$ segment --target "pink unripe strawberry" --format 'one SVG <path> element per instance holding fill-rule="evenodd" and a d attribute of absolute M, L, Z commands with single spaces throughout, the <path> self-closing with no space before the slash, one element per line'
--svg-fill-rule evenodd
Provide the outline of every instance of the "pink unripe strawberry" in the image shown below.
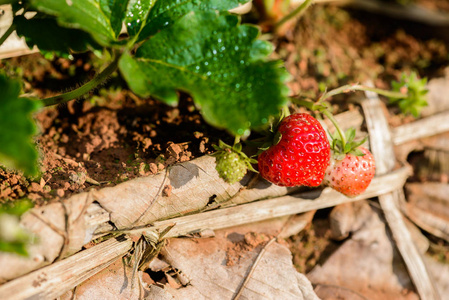
<path fill-rule="evenodd" d="M 341 193 L 347 196 L 352 197 L 356 196 L 364 192 L 369 185 L 375 174 L 375 162 L 373 156 L 369 150 L 363 147 L 356 148 L 362 152 L 359 156 L 353 153 L 347 153 L 342 159 L 338 160 L 333 156 L 330 161 L 330 163 L 326 171 L 323 183 L 331 187 Z"/>
<path fill-rule="evenodd" d="M 309 114 L 301 113 L 297 113 L 289 116 L 282 120 L 278 130 L 282 136 L 278 143 L 260 154 L 258 158 L 258 165 L 261 176 L 267 180 L 277 185 L 284 186 L 295 186 L 302 185 L 314 187 L 320 185 L 323 179 L 325 171 L 328 165 L 330 157 L 330 145 L 325 132 L 323 128 L 319 122 Z"/>

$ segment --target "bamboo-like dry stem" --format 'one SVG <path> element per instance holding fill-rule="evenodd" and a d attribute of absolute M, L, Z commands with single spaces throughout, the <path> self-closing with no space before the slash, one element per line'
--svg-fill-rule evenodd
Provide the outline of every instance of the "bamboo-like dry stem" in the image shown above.
<path fill-rule="evenodd" d="M 393 140 L 394 145 L 400 145 L 410 141 L 431 136 L 449 131 L 449 111 L 445 111 L 440 113 L 397 127 L 392 130 Z"/>
<path fill-rule="evenodd" d="M 61 295 L 102 270 L 124 255 L 129 251 L 133 244 L 130 238 L 122 237 L 111 239 L 86 250 L 80 252 L 70 257 L 52 264 L 48 266 L 6 283 L 0 286 L 0 299 L 13 299 L 17 300 L 26 299 L 53 299 Z"/>
<path fill-rule="evenodd" d="M 139 234 L 145 231 L 158 230 L 162 230 L 172 224 L 176 224 L 166 235 L 167 238 L 172 237 L 184 236 L 189 234 L 206 230 L 216 230 L 265 220 L 320 209 L 331 207 L 339 204 L 356 201 L 378 196 L 395 190 L 402 187 L 410 173 L 410 167 L 404 167 L 383 176 L 377 177 L 372 181 L 368 189 L 363 194 L 353 198 L 349 198 L 329 188 L 324 189 L 323 191 L 313 191 L 305 193 L 284 196 L 221 209 L 155 222 L 152 227 L 141 228 L 125 232 L 135 234 Z"/>
<path fill-rule="evenodd" d="M 406 265 L 412 280 L 421 299 L 426 300 L 435 300 L 440 299 L 438 292 L 426 268 L 421 256 L 413 242 L 411 235 L 407 228 L 398 206 L 398 202 L 403 198 L 403 189 L 399 188 L 389 193 L 383 194 L 379 196 L 379 201 L 397 247 Z M 381 103 L 376 94 L 367 92 L 367 99 L 362 102 L 368 128 L 370 134 L 371 149 L 376 160 L 377 174 L 388 174 L 394 166 L 396 160 L 393 154 L 393 144 L 386 118 L 382 111 Z"/>
<path fill-rule="evenodd" d="M 127 231 L 130 235 L 138 235 L 148 231 L 154 231 L 161 232 L 172 224 L 176 224 L 164 237 L 174 237 L 183 236 L 206 229 L 211 229 L 215 230 L 294 214 L 333 206 L 343 203 L 356 201 L 377 196 L 384 193 L 388 193 L 403 186 L 410 172 L 409 167 L 402 167 L 394 172 L 375 178 L 366 192 L 356 198 L 349 198 L 328 188 L 319 193 L 315 191 L 296 195 L 286 196 L 244 204 L 232 207 L 156 222 L 153 226 Z M 34 297 L 52 299 L 64 293 L 105 268 L 116 259 L 126 254 L 132 248 L 132 241 L 126 238 L 122 241 L 112 239 L 33 272 L 27 275 L 20 277 L 0 286 L 0 299 L 25 299 Z"/>

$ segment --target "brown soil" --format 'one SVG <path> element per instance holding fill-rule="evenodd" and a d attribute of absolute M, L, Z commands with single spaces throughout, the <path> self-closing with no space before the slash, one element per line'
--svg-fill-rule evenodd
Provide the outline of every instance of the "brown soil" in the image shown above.
<path fill-rule="evenodd" d="M 35 138 L 42 155 L 41 168 L 43 177 L 35 182 L 26 179 L 14 173 L 0 169 L 1 191 L 1 200 L 14 199 L 26 196 L 41 205 L 44 201 L 68 196 L 73 193 L 87 190 L 91 188 L 108 186 L 140 176 L 145 176 L 156 173 L 174 163 L 187 161 L 193 158 L 210 153 L 213 149 L 211 145 L 218 142 L 219 138 L 227 141 L 231 138 L 224 132 L 207 125 L 193 105 L 191 98 L 182 94 L 179 107 L 170 107 L 150 99 L 140 99 L 127 90 L 123 90 L 113 83 L 100 90 L 89 101 L 71 102 L 66 105 L 43 110 L 36 117 L 42 134 Z M 42 59 L 44 68 L 32 68 L 33 72 L 24 75 L 24 79 L 31 78 L 37 87 L 49 76 L 64 78 L 66 69 L 58 70 L 54 65 L 65 64 L 66 60 L 59 59 L 51 64 Z M 39 54 L 13 59 L 6 66 L 22 66 L 35 61 L 39 63 L 41 59 Z M 42 97 L 54 94 L 54 90 L 38 88 L 33 91 Z M 167 186 L 163 193 L 168 195 L 171 189 Z"/>
<path fill-rule="evenodd" d="M 237 233 L 232 233 L 227 236 L 227 239 L 232 243 L 228 243 L 226 250 L 227 257 L 226 264 L 227 266 L 231 266 L 237 264 L 241 258 L 245 255 L 247 255 L 249 251 L 256 249 L 260 250 L 263 246 L 265 244 L 269 241 L 270 237 L 264 234 L 249 232 L 244 235 Z"/>

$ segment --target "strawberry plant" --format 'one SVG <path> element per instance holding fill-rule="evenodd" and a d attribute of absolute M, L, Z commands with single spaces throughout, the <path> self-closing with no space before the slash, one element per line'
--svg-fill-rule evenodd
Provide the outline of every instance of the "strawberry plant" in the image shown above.
<path fill-rule="evenodd" d="M 0 160 L 5 166 L 22 170 L 25 174 L 34 176 L 38 174 L 37 155 L 32 138 L 36 131 L 31 115 L 41 107 L 61 104 L 74 99 L 79 99 L 100 85 L 114 72 L 119 71 L 133 92 L 142 97 L 152 96 L 169 105 L 177 105 L 179 91 L 188 92 L 193 98 L 204 119 L 214 126 L 225 129 L 235 135 L 248 135 L 250 130 L 262 127 L 288 102 L 285 83 L 288 75 L 280 61 L 267 58 L 273 49 L 271 43 L 257 39 L 259 31 L 256 27 L 240 23 L 239 17 L 227 11 L 249 0 L 220 1 L 212 0 L 198 2 L 169 0 L 149 1 L 132 0 L 116 1 L 90 0 L 68 1 L 40 0 L 1 0 L 0 4 L 11 4 L 15 15 L 11 28 L 0 38 L 1 43 L 14 31 L 23 36 L 30 47 L 37 46 L 44 54 L 71 57 L 72 53 L 90 51 L 101 57 L 111 57 L 109 64 L 90 81 L 75 90 L 56 96 L 44 99 L 31 99 L 20 95 L 21 89 L 20 83 L 4 74 L 0 74 L 0 84 L 3 92 L 0 98 Z M 30 18 L 24 12 L 34 12 L 34 16 Z M 16 128 L 13 134 L 9 128 Z"/>
<path fill-rule="evenodd" d="M 190 94 L 205 120 L 212 125 L 225 130 L 236 137 L 237 142 L 232 146 L 221 143 L 216 150 L 217 170 L 223 179 L 232 183 L 240 180 L 257 160 L 243 153 L 240 138 L 244 141 L 252 131 L 272 129 L 267 142 L 261 149 L 258 159 L 259 171 L 264 178 L 276 184 L 288 186 L 302 185 L 317 186 L 322 183 L 332 150 L 334 159 L 341 160 L 350 155 L 362 155 L 363 150 L 357 149 L 361 144 L 353 141 L 352 132 L 347 138 L 336 124 L 338 135 L 329 143 L 319 122 L 307 114 L 296 114 L 279 119 L 279 111 L 286 111 L 288 102 L 286 81 L 289 77 L 281 61 L 268 58 L 274 47 L 268 42 L 258 39 L 259 31 L 255 26 L 240 23 L 240 18 L 228 11 L 249 0 L 220 1 L 216 0 L 195 1 L 161 0 L 144 2 L 139 0 L 108 1 L 98 0 L 60 1 L 52 0 L 0 0 L 0 4 L 11 4 L 14 12 L 13 24 L 0 39 L 0 44 L 14 31 L 23 36 L 30 47 L 37 46 L 46 57 L 61 56 L 70 58 L 73 53 L 90 51 L 108 63 L 93 79 L 74 90 L 45 99 L 36 99 L 21 94 L 21 82 L 0 72 L 0 87 L 3 92 L 0 98 L 0 161 L 6 167 L 22 170 L 26 175 L 35 176 L 39 173 L 37 152 L 33 140 L 36 130 L 32 114 L 44 106 L 58 105 L 84 96 L 104 82 L 115 72 L 119 72 L 132 92 L 141 97 L 153 97 L 169 105 L 177 105 L 179 91 Z M 334 121 L 324 100 L 340 93 L 358 90 L 370 90 L 388 97 L 415 114 L 424 103 L 424 82 L 412 75 L 393 85 L 394 91 L 386 91 L 357 85 L 349 85 L 324 93 L 316 103 L 291 99 L 291 101 L 315 111 L 321 112 Z M 300 6 L 275 24 L 275 29 L 309 6 L 313 1 L 305 1 Z M 25 12 L 33 13 L 30 18 Z"/>

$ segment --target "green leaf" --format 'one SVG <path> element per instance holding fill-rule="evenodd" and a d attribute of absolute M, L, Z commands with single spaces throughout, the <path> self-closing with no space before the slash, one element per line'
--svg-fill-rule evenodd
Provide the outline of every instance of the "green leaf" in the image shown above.
<path fill-rule="evenodd" d="M 335 149 L 341 152 L 344 152 L 343 145 L 342 141 L 339 139 L 336 139 L 332 141 L 335 141 L 335 147 L 332 148 Z"/>
<path fill-rule="evenodd" d="M 242 144 L 240 143 L 238 143 L 233 146 L 233 150 L 236 152 L 241 152 L 242 150 Z"/>
<path fill-rule="evenodd" d="M 352 149 L 351 150 L 351 145 L 347 143 L 347 144 L 344 145 L 344 153 L 349 153 Z"/>
<path fill-rule="evenodd" d="M 58 25 L 56 19 L 50 16 L 39 13 L 31 19 L 27 19 L 21 15 L 15 17 L 14 22 L 18 35 L 25 37 L 27 45 L 31 48 L 36 45 L 41 51 L 48 51 L 53 52 L 57 55 L 63 57 L 68 57 L 71 51 L 76 52 L 84 52 L 88 50 L 90 46 L 97 48 L 98 46 L 91 36 L 85 32 L 80 30 L 62 27 Z M 51 32 L 51 34 L 42 34 L 45 32 Z"/>
<path fill-rule="evenodd" d="M 354 149 L 355 149 L 362 145 L 367 141 L 368 137 L 367 136 L 365 137 L 361 140 L 357 142 L 352 142 L 351 144 L 351 148 Z"/>
<path fill-rule="evenodd" d="M 0 252 L 5 252 L 14 253 L 18 254 L 22 256 L 28 256 L 28 253 L 26 249 L 26 243 L 22 241 L 15 241 L 11 242 L 7 241 L 4 241 L 0 239 Z"/>
<path fill-rule="evenodd" d="M 32 236 L 27 233 L 20 225 L 20 216 L 32 206 L 31 200 L 20 200 L 0 205 L 0 252 L 10 252 L 26 256 L 27 254 L 27 245 L 33 242 Z"/>
<path fill-rule="evenodd" d="M 354 139 L 356 134 L 356 130 L 352 127 L 348 129 L 345 133 L 346 138 L 347 142 L 348 143 L 352 142 Z"/>
<path fill-rule="evenodd" d="M 221 15 L 216 12 L 192 12 L 182 17 L 172 26 L 160 31 L 137 50 L 136 57 L 124 53 L 119 63 L 119 67 L 130 88 L 136 93 L 142 96 L 153 96 L 173 106 L 178 100 L 176 90 L 186 91 L 192 95 L 197 106 L 201 108 L 204 118 L 213 125 L 227 129 L 233 133 L 241 135 L 247 133 L 248 129 L 260 127 L 268 122 L 269 117 L 278 113 L 280 108 L 287 103 L 288 89 L 284 83 L 288 76 L 280 61 L 270 61 L 265 57 L 273 50 L 270 44 L 256 39 L 259 33 L 258 29 L 252 26 L 238 24 L 238 17 L 226 13 Z"/>
<path fill-rule="evenodd" d="M 38 153 L 34 145 L 33 136 L 36 132 L 36 126 L 32 118 L 32 114 L 40 107 L 39 101 L 33 101 L 27 98 L 19 98 L 21 87 L 19 82 L 8 78 L 2 73 L 0 73 L 0 89 L 1 93 L 0 100 L 0 163 L 7 167 L 22 170 L 26 175 L 33 176 L 38 175 L 38 168 L 37 163 L 38 157 Z"/>
<path fill-rule="evenodd" d="M 154 4 L 155 4 L 156 0 L 141 1 L 142 0 L 129 0 L 125 20 L 125 22 L 129 36 L 132 37 L 138 35 L 141 29 L 145 24 L 150 10 Z"/>
<path fill-rule="evenodd" d="M 365 153 L 361 150 L 358 148 L 351 150 L 351 152 L 349 152 L 355 156 L 365 156 Z"/>
<path fill-rule="evenodd" d="M 107 19 L 109 19 L 111 27 L 116 37 L 118 37 L 121 31 L 124 18 L 127 10 L 128 2 L 127 0 L 100 0 L 100 8 L 104 13 Z"/>
<path fill-rule="evenodd" d="M 81 29 L 89 33 L 99 43 L 104 46 L 111 46 L 118 43 L 117 39 L 125 16 L 128 1 L 112 0 L 29 0 L 33 7 L 40 11 L 56 17 L 59 24 L 68 27 Z"/>
<path fill-rule="evenodd" d="M 182 1 L 176 0 L 160 0 L 155 2 L 155 3 L 148 15 L 145 25 L 140 35 L 140 40 L 142 40 L 153 35 L 162 29 L 172 25 L 178 20 L 187 14 L 192 12 L 207 11 L 226 11 L 236 7 L 240 4 L 244 4 L 250 0 L 229 0 L 225 1 L 221 0 L 205 0 L 201 1 L 193 0 L 186 0 Z"/>
<path fill-rule="evenodd" d="M 1 205 L 0 206 L 0 214 L 5 213 L 13 215 L 20 216 L 28 210 L 33 207 L 33 203 L 29 200 L 27 199 L 23 199 L 21 200 L 17 200 L 8 202 Z"/>
<path fill-rule="evenodd" d="M 419 79 L 416 72 L 411 72 L 410 74 L 402 73 L 400 82 L 392 82 L 392 87 L 393 91 L 407 91 L 407 98 L 390 98 L 390 104 L 397 104 L 401 110 L 402 114 L 411 114 L 415 117 L 419 117 L 422 108 L 428 105 L 426 98 L 428 91 L 426 88 L 427 78 Z"/>

